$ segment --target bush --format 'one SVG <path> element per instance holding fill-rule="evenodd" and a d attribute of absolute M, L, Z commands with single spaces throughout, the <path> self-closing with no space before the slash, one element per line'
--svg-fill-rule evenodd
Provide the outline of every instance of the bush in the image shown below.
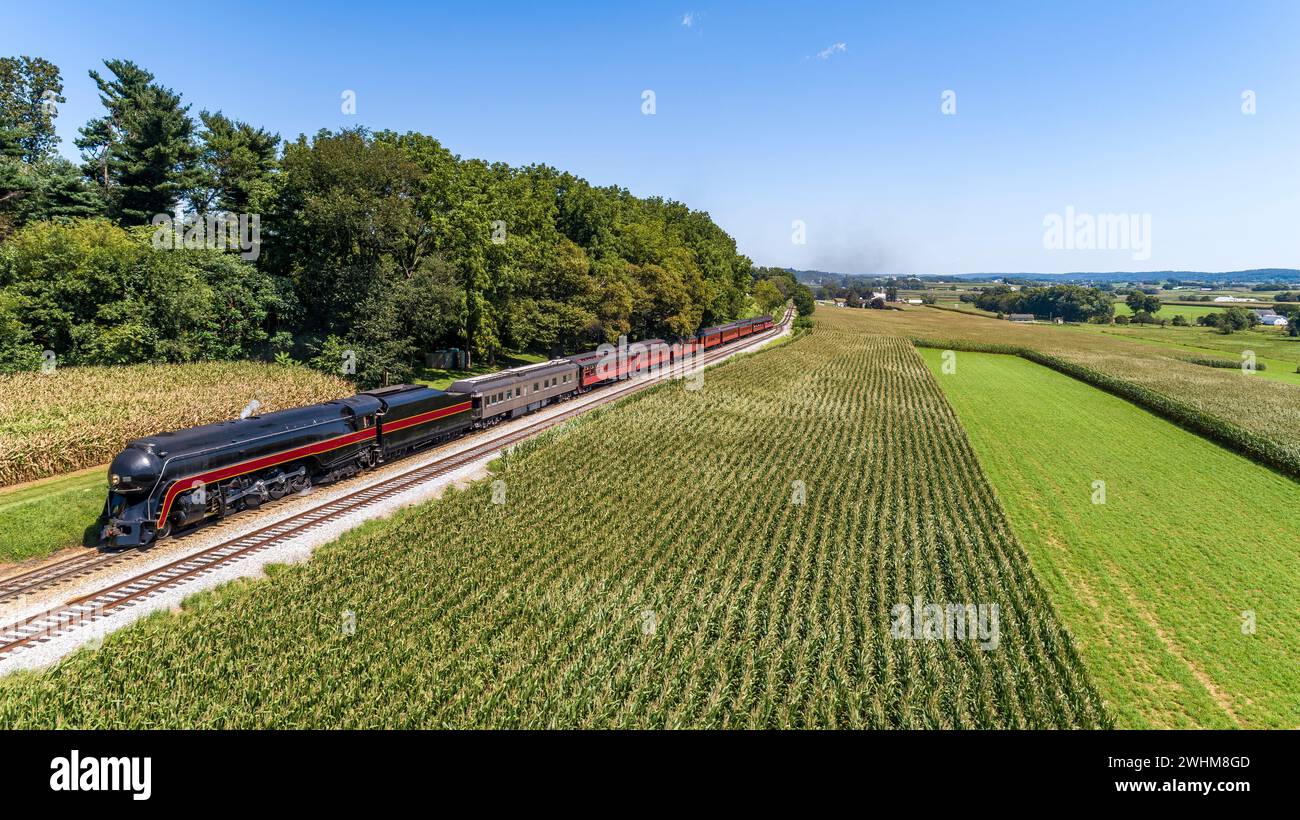
<path fill-rule="evenodd" d="M 1181 357 L 1181 360 L 1193 364 L 1224 369 L 1236 369 L 1241 367 L 1242 363 L 1236 360 L 1219 358 L 1206 356 L 1190 356 L 1188 357 Z M 1255 367 L 1256 371 L 1261 371 L 1266 370 L 1266 365 L 1263 363 L 1257 363 Z"/>
<path fill-rule="evenodd" d="M 1224 310 L 1197 317 L 1197 325 L 1216 328 L 1221 334 L 1227 335 L 1239 330 L 1246 330 L 1253 327 L 1258 323 L 1258 319 L 1254 313 L 1239 307 L 1231 307 Z"/>
<path fill-rule="evenodd" d="M 13 326 L 4 336 L 17 342 L 0 342 L 0 355 L 13 345 L 28 351 L 17 359 L 30 369 L 30 348 L 54 350 L 61 365 L 131 364 L 152 361 L 175 363 L 265 357 L 270 319 L 290 309 L 271 277 L 236 256 L 216 250 L 152 250 L 147 228 L 132 233 L 101 219 L 31 223 L 9 238 L 0 251 L 0 327 Z M 5 371 L 18 370 L 9 354 Z"/>

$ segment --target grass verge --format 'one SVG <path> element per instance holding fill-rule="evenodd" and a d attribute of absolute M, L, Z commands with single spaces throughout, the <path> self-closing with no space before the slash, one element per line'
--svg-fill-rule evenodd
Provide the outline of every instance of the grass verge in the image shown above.
<path fill-rule="evenodd" d="M 105 501 L 106 479 L 104 471 L 98 467 L 73 474 L 0 490 L 0 562 L 10 562 L 46 556 L 64 547 L 96 544 L 96 526 Z"/>

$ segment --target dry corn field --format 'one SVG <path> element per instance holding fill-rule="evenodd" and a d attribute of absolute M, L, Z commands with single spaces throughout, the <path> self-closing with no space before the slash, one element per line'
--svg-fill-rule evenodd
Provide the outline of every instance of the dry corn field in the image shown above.
<path fill-rule="evenodd" d="M 820 327 L 796 342 L 710 370 L 698 392 L 673 384 L 580 419 L 507 455 L 491 480 L 367 526 L 318 551 L 312 561 L 191 600 L 186 614 L 154 616 L 43 673 L 23 673 L 0 682 L 0 727 L 1097 727 L 1111 722 L 980 470 L 961 427 L 919 355 L 903 340 Z M 925 602 L 998 606 L 997 645 L 986 650 L 973 640 L 895 637 L 891 609 L 918 597 Z"/>
<path fill-rule="evenodd" d="M 347 382 L 303 368 L 248 362 L 63 368 L 50 373 L 23 373 L 0 376 L 0 487 L 89 467 L 110 461 L 130 438 L 234 418 L 255 399 L 263 412 L 336 398 L 355 392 Z"/>

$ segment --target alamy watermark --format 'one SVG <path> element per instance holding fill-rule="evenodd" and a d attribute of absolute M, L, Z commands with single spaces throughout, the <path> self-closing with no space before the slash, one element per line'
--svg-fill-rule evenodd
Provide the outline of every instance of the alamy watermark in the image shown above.
<path fill-rule="evenodd" d="M 641 629 L 643 634 L 647 636 L 652 636 L 656 633 L 659 623 L 659 618 L 657 612 L 652 609 L 645 609 L 640 613 L 641 621 Z"/>
<path fill-rule="evenodd" d="M 155 230 L 151 238 L 151 244 L 155 250 L 201 249 L 238 251 L 242 259 L 252 261 L 260 257 L 260 214 L 235 214 L 229 213 L 185 214 L 179 206 L 173 214 L 159 213 L 152 218 L 151 223 Z"/>
<path fill-rule="evenodd" d="M 795 506 L 804 506 L 807 502 L 807 486 L 805 481 L 797 479 L 791 482 L 791 499 L 790 503 Z"/>
<path fill-rule="evenodd" d="M 1258 369 L 1256 353 L 1252 350 L 1243 350 L 1240 355 L 1242 359 L 1241 370 L 1244 375 L 1254 375 Z"/>
<path fill-rule="evenodd" d="M 981 650 L 990 651 L 996 649 L 999 642 L 999 608 L 998 604 L 926 603 L 919 596 L 914 596 L 912 604 L 898 603 L 891 608 L 892 623 L 891 634 L 894 639 L 927 640 L 967 640 L 978 643 Z"/>
<path fill-rule="evenodd" d="M 149 800 L 152 792 L 151 783 L 152 757 L 98 757 L 89 755 L 83 756 L 78 749 L 72 749 L 67 756 L 57 756 L 51 760 L 49 786 L 51 791 L 60 792 L 69 791 L 128 792 L 136 802 Z"/>
<path fill-rule="evenodd" d="M 1050 213 L 1045 215 L 1042 223 L 1044 228 L 1043 247 L 1049 250 L 1130 250 L 1133 260 L 1143 261 L 1151 258 L 1151 213 L 1106 213 L 1096 214 L 1076 212 L 1073 206 L 1067 206 L 1064 214 Z"/>
<path fill-rule="evenodd" d="M 595 376 L 597 380 L 671 379 L 684 381 L 686 390 L 697 390 L 702 387 L 705 363 L 703 344 L 698 342 L 668 343 L 657 340 L 630 343 L 621 335 L 617 346 L 606 343 L 599 345 L 595 352 L 600 356 L 595 365 Z"/>

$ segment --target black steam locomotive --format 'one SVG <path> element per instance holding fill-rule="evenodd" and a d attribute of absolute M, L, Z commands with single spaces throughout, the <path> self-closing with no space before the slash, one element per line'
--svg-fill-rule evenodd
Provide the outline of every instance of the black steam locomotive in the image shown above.
<path fill-rule="evenodd" d="M 705 330 L 692 339 L 671 347 L 657 340 L 512 369 L 456 382 L 448 392 L 417 385 L 401 385 L 363 392 L 349 398 L 135 439 L 112 461 L 109 471 L 109 493 L 101 519 L 101 546 L 139 547 L 208 518 L 218 518 L 349 476 L 422 447 L 444 441 L 470 430 L 522 415 L 606 383 L 769 329 L 773 320 L 766 316 Z"/>
<path fill-rule="evenodd" d="M 451 437 L 469 428 L 472 403 L 467 397 L 413 385 L 399 385 L 334 401 L 135 439 L 112 461 L 101 542 L 114 547 L 140 546 L 209 517 L 219 517 L 322 484 L 344 478 L 421 446 Z"/>

